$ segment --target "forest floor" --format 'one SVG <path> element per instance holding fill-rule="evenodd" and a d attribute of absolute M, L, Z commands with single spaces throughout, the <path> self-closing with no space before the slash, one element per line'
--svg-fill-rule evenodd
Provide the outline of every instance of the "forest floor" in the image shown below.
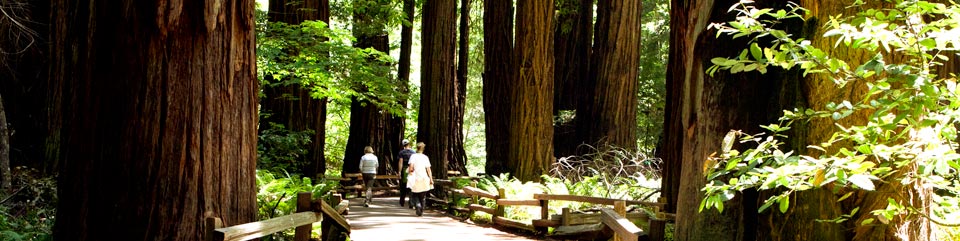
<path fill-rule="evenodd" d="M 376 197 L 369 207 L 363 207 L 363 198 L 354 198 L 350 200 L 350 209 L 346 217 L 351 227 L 350 241 L 379 241 L 384 240 L 407 241 L 476 240 L 519 241 L 542 240 L 551 240 L 542 238 L 524 236 L 507 232 L 487 226 L 478 225 L 468 220 L 464 221 L 437 210 L 425 209 L 423 216 L 416 216 L 414 209 L 399 206 L 399 197 Z"/>

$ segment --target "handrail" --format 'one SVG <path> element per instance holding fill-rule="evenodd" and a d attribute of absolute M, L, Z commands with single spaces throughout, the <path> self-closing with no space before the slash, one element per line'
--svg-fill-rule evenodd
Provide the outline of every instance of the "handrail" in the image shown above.
<path fill-rule="evenodd" d="M 205 219 L 206 232 L 206 241 L 240 241 L 258 238 L 288 229 L 292 228 L 296 228 L 295 240 L 300 241 L 308 240 L 309 238 L 313 223 L 323 221 L 328 219 L 334 222 L 336 228 L 341 230 L 348 234 L 350 231 L 350 226 L 340 214 L 341 210 L 346 213 L 346 209 L 334 208 L 322 200 L 311 200 L 312 193 L 304 192 L 297 195 L 297 213 L 292 214 L 261 221 L 248 223 L 227 227 L 222 227 L 222 222 L 220 218 L 214 217 L 209 217 Z M 333 233 L 340 234 L 337 232 L 324 232 L 324 234 Z M 339 201 L 339 197 L 335 197 L 335 200 Z"/>
<path fill-rule="evenodd" d="M 560 194 L 534 194 L 532 199 L 509 199 L 505 197 L 505 190 L 499 189 L 497 195 L 475 187 L 478 183 L 474 180 L 471 185 L 456 189 L 452 181 L 441 179 L 435 179 L 436 186 L 452 196 L 466 196 L 470 198 L 466 208 L 470 213 L 480 211 L 492 214 L 492 220 L 494 224 L 504 226 L 526 229 L 531 229 L 546 232 L 548 227 L 566 227 L 583 221 L 572 220 L 576 214 L 569 213 L 565 208 L 560 220 L 551 219 L 548 206 L 550 201 L 565 201 L 582 202 L 615 206 L 616 211 L 607 208 L 601 209 L 601 213 L 590 215 L 599 228 L 606 226 L 615 231 L 617 240 L 636 240 L 641 239 L 645 240 L 652 237 L 658 237 L 664 231 L 654 229 L 648 234 L 632 223 L 631 219 L 642 219 L 649 218 L 650 223 L 670 221 L 674 219 L 672 215 L 659 212 L 664 206 L 665 202 L 653 202 Z M 541 219 L 532 220 L 530 224 L 504 217 L 504 206 L 541 206 Z M 626 205 L 637 205 L 650 207 L 655 215 L 650 217 L 643 213 L 626 213 Z M 495 209 L 478 204 L 478 197 L 490 198 L 496 203 Z M 465 210 L 461 208 L 449 207 L 449 210 Z M 443 199 L 447 204 L 453 203 Z M 594 229 L 582 229 L 588 231 Z"/>

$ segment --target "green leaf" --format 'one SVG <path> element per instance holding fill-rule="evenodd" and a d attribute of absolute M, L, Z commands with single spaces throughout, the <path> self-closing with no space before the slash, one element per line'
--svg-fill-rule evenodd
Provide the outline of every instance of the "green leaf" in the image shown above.
<path fill-rule="evenodd" d="M 761 49 L 756 42 L 755 42 L 750 45 L 750 52 L 752 56 L 755 60 L 760 61 L 762 60 L 762 54 L 763 54 Z"/>
<path fill-rule="evenodd" d="M 848 177 L 847 180 L 848 181 L 858 187 L 865 190 L 872 191 L 876 188 L 875 187 L 868 175 L 860 174 L 855 174 Z"/>
<path fill-rule="evenodd" d="M 875 221 L 874 220 L 873 218 L 868 218 L 861 221 L 860 225 L 863 226 L 871 224 Z"/>
<path fill-rule="evenodd" d="M 789 203 L 789 196 L 784 196 L 780 201 L 779 205 L 779 209 L 781 212 L 782 213 L 786 213 L 787 209 L 788 211 Z"/>
<path fill-rule="evenodd" d="M 840 202 L 850 197 L 851 195 L 852 197 L 853 192 L 849 192 L 847 193 L 837 200 L 837 202 Z"/>

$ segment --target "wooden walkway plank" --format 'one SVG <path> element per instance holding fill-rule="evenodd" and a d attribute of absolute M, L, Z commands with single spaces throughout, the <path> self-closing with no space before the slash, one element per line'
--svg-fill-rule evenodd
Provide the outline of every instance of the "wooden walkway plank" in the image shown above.
<path fill-rule="evenodd" d="M 419 241 L 474 240 L 517 241 L 545 240 L 536 238 L 520 236 L 488 227 L 480 226 L 470 223 L 462 222 L 439 211 L 426 209 L 422 217 L 416 216 L 414 210 L 406 207 L 400 207 L 398 197 L 375 197 L 369 207 L 363 207 L 361 198 L 350 202 L 350 212 L 346 217 L 351 227 L 351 240 L 358 241 L 378 241 L 382 240 Z"/>

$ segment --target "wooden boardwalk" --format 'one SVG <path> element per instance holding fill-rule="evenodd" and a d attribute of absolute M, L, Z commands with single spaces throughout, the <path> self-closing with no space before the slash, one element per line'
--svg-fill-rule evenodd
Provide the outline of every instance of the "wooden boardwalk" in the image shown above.
<path fill-rule="evenodd" d="M 493 228 L 475 225 L 466 221 L 462 222 L 439 211 L 426 209 L 422 217 L 416 216 L 414 210 L 404 207 L 399 207 L 399 197 L 377 197 L 369 207 L 363 207 L 363 198 L 351 198 L 349 214 L 345 216 L 350 224 L 352 232 L 350 237 L 352 241 L 439 241 L 456 240 L 469 241 L 480 240 L 514 241 L 547 240 L 520 236 L 498 230 Z"/>

